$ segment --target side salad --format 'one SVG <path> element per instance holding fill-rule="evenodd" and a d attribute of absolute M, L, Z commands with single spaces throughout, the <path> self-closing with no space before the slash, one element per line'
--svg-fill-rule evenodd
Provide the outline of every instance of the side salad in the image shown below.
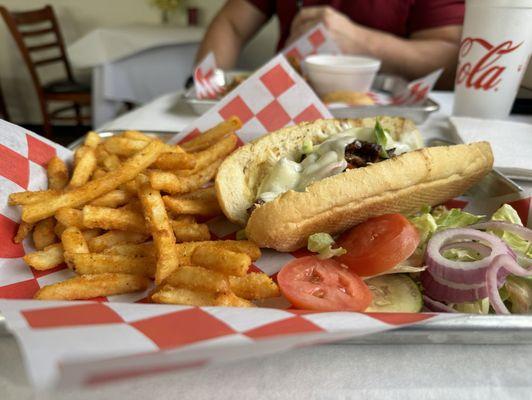
<path fill-rule="evenodd" d="M 334 239 L 327 233 L 318 233 L 309 237 L 308 250 L 317 254 L 299 258 L 285 265 L 277 277 L 280 288 L 285 297 L 297 308 L 327 311 L 406 312 L 432 311 L 489 314 L 528 313 L 532 311 L 532 268 L 532 230 L 523 226 L 517 212 L 506 203 L 487 220 L 485 216 L 474 215 L 456 208 L 450 209 L 440 206 L 433 208 L 427 207 L 415 215 L 406 217 L 400 214 L 389 214 L 369 219 Z"/>

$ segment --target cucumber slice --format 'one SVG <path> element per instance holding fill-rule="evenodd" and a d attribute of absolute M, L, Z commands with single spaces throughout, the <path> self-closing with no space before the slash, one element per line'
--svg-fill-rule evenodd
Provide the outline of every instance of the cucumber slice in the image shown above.
<path fill-rule="evenodd" d="M 396 312 L 415 313 L 421 311 L 423 304 L 422 295 L 417 285 L 411 278 L 404 274 L 390 274 L 376 277 L 365 280 L 373 295 L 373 299 L 371 305 L 364 311 L 369 312 Z"/>

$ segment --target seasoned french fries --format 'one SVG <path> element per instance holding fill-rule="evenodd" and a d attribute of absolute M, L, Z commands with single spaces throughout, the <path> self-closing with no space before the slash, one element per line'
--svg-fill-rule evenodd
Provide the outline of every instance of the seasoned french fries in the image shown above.
<path fill-rule="evenodd" d="M 14 206 L 17 205 L 27 205 L 35 203 L 47 202 L 60 194 L 61 192 L 57 190 L 47 189 L 49 190 L 35 191 L 31 191 L 11 193 L 8 199 L 8 205 Z"/>
<path fill-rule="evenodd" d="M 55 267 L 59 265 L 64 262 L 64 251 L 63 247 L 61 243 L 56 243 L 46 247 L 42 250 L 26 254 L 23 258 L 26 263 L 27 264 L 37 270 L 47 270 Z"/>
<path fill-rule="evenodd" d="M 192 254 L 199 247 L 207 245 L 229 250 L 238 253 L 243 253 L 248 255 L 252 261 L 256 261 L 262 255 L 257 245 L 252 242 L 248 241 L 224 240 L 220 240 L 218 241 L 189 242 L 177 244 L 176 247 L 178 253 L 180 265 L 195 265 L 192 261 Z"/>
<path fill-rule="evenodd" d="M 204 245 L 195 249 L 192 255 L 192 261 L 194 265 L 197 265 L 223 273 L 227 275 L 244 276 L 247 272 L 251 263 L 251 258 L 247 254 L 235 252 L 211 245 Z"/>
<path fill-rule="evenodd" d="M 124 162 L 117 170 L 110 172 L 103 177 L 89 182 L 82 186 L 60 194 L 51 198 L 47 201 L 43 202 L 27 204 L 22 211 L 22 220 L 31 223 L 36 222 L 42 219 L 52 216 L 58 209 L 66 207 L 78 207 L 83 205 L 131 180 L 153 163 L 165 149 L 165 145 L 158 141 L 152 141 L 147 146 Z"/>
<path fill-rule="evenodd" d="M 132 139 L 145 141 L 149 141 L 153 140 L 153 139 L 146 135 L 138 131 L 131 130 L 127 130 L 122 133 L 122 136 L 126 138 Z"/>
<path fill-rule="evenodd" d="M 126 204 L 132 199 L 132 194 L 126 191 L 117 189 L 107 193 L 96 199 L 92 200 L 89 204 L 95 206 L 116 208 Z"/>
<path fill-rule="evenodd" d="M 108 248 L 103 251 L 104 254 L 112 254 L 129 256 L 134 257 L 151 257 L 155 259 L 155 249 L 152 242 L 146 242 L 138 244 L 132 243 L 127 243 L 113 246 Z"/>
<path fill-rule="evenodd" d="M 69 227 L 63 232 L 61 236 L 61 240 L 63 247 L 64 252 L 72 254 L 89 253 L 89 248 L 84 236 L 81 231 L 77 228 L 73 227 Z"/>
<path fill-rule="evenodd" d="M 83 226 L 90 228 L 99 228 L 109 230 L 117 230 L 130 231 L 140 233 L 146 233 L 146 224 L 143 216 L 136 212 L 123 209 L 118 209 L 106 207 L 100 207 L 87 205 L 84 206 L 82 211 L 83 219 Z"/>
<path fill-rule="evenodd" d="M 54 156 L 47 165 L 48 189 L 10 194 L 8 204 L 22 207 L 22 220 L 13 241 L 20 243 L 30 234 L 37 251 L 24 255 L 25 263 L 37 270 L 49 270 L 65 263 L 79 276 L 43 287 L 35 295 L 35 299 L 74 300 L 114 295 L 147 289 L 152 279 L 156 285 L 150 296 L 151 302 L 203 306 L 252 307 L 251 301 L 278 296 L 280 291 L 275 283 L 263 273 L 248 273 L 249 265 L 260 256 L 260 248 L 248 241 L 212 240 L 208 224 L 196 222 L 196 217 L 210 218 L 222 214 L 212 182 L 222 161 L 236 148 L 238 139 L 234 132 L 242 126 L 241 120 L 233 117 L 182 145 L 170 145 L 137 131 L 127 131 L 109 138 L 100 137 L 96 132 L 89 132 L 82 146 L 75 151 L 71 175 L 66 163 Z"/>
<path fill-rule="evenodd" d="M 60 190 L 66 187 L 68 183 L 69 179 L 69 175 L 67 166 L 65 162 L 56 156 L 55 156 L 48 162 L 47 166 L 48 184 L 49 189 L 56 190 Z"/>
<path fill-rule="evenodd" d="M 163 200 L 167 208 L 175 213 L 180 214 L 195 215 L 208 217 L 212 217 L 223 214 L 216 198 L 212 199 L 191 199 L 169 196 L 164 196 Z"/>
<path fill-rule="evenodd" d="M 207 241 L 210 239 L 210 232 L 206 224 L 199 224 L 194 221 L 190 222 L 181 220 L 172 220 L 171 225 L 177 242 L 184 242 Z"/>
<path fill-rule="evenodd" d="M 81 186 L 88 182 L 90 178 L 97 166 L 97 162 L 94 148 L 86 146 L 80 149 L 80 155 L 76 162 L 72 176 L 70 181 L 68 185 L 69 188 L 76 188 Z"/>
<path fill-rule="evenodd" d="M 249 300 L 256 300 L 277 297 L 280 295 L 279 289 L 276 283 L 264 273 L 249 273 L 244 276 L 229 276 L 230 289 L 239 297 Z"/>
<path fill-rule="evenodd" d="M 143 140 L 138 140 L 132 139 L 116 136 L 107 139 L 104 143 L 104 148 L 108 153 L 123 156 L 130 156 L 145 148 L 149 143 Z"/>
<path fill-rule="evenodd" d="M 229 134 L 228 136 L 222 139 L 207 149 L 194 153 L 195 161 L 195 165 L 194 169 L 190 170 L 177 171 L 175 172 L 177 176 L 188 176 L 197 174 L 218 160 L 225 158 L 228 155 L 237 147 L 237 136 L 234 134 Z"/>
<path fill-rule="evenodd" d="M 17 232 L 13 240 L 14 243 L 21 243 L 32 231 L 34 227 L 34 225 L 22 221 L 19 225 L 17 231 Z"/>
<path fill-rule="evenodd" d="M 218 306 L 229 307 L 255 307 L 255 305 L 247 300 L 244 299 L 237 296 L 231 292 L 222 293 L 216 296 L 215 300 L 214 305 Z"/>
<path fill-rule="evenodd" d="M 82 229 L 84 228 L 83 221 L 83 215 L 82 211 L 77 209 L 71 208 L 61 208 L 55 213 L 55 217 L 57 221 L 66 227 L 71 226 L 78 227 L 76 228 Z"/>
<path fill-rule="evenodd" d="M 104 274 L 84 275 L 75 277 L 67 280 L 43 287 L 35 294 L 34 298 L 41 300 L 82 300 L 102 296 L 109 296 L 133 292 L 146 289 L 149 284 L 149 280 L 145 276 L 116 273 L 102 273 Z"/>
<path fill-rule="evenodd" d="M 100 143 L 101 142 L 101 138 L 97 133 L 93 131 L 89 131 L 86 136 L 85 138 L 84 145 L 91 148 L 95 149 Z"/>
<path fill-rule="evenodd" d="M 115 154 L 110 154 L 103 158 L 103 159 L 101 163 L 104 169 L 109 172 L 118 169 L 121 165 L 121 163 L 119 157 Z"/>
<path fill-rule="evenodd" d="M 56 242 L 57 240 L 54 230 L 55 226 L 55 221 L 53 217 L 50 217 L 38 222 L 34 227 L 33 233 L 33 237 L 34 245 L 37 250 L 41 250 L 50 245 Z"/>
<path fill-rule="evenodd" d="M 178 288 L 187 288 L 193 290 L 216 293 L 225 292 L 229 291 L 229 285 L 226 277 L 221 273 L 200 267 L 192 266 L 180 266 L 164 279 L 163 283 Z"/>
<path fill-rule="evenodd" d="M 179 145 L 187 152 L 195 152 L 203 150 L 215 143 L 222 138 L 236 131 L 242 127 L 242 122 L 237 116 L 233 116 L 193 139 Z"/>
<path fill-rule="evenodd" d="M 151 299 L 154 303 L 173 304 L 200 306 L 214 306 L 217 295 L 213 293 L 192 290 L 184 288 L 175 288 L 169 285 L 165 285 L 152 294 Z"/>
<path fill-rule="evenodd" d="M 110 230 L 105 233 L 94 237 L 88 240 L 88 245 L 90 250 L 97 253 L 102 252 L 107 249 L 115 246 L 128 243 L 135 244 L 144 242 L 149 236 L 144 233 L 133 232 L 129 231 L 114 230 Z"/>
<path fill-rule="evenodd" d="M 153 165 L 153 167 L 158 168 L 164 170 L 190 170 L 195 168 L 196 164 L 196 159 L 192 154 L 184 153 L 166 153 L 161 155 Z"/>
<path fill-rule="evenodd" d="M 65 229 L 61 236 L 61 241 L 63 246 L 64 256 L 65 261 L 70 268 L 73 268 L 72 259 L 73 255 L 78 254 L 85 253 L 89 253 L 89 248 L 85 239 L 81 231 L 77 228 L 73 227 L 70 227 Z"/>
<path fill-rule="evenodd" d="M 192 175 L 186 176 L 178 176 L 174 173 L 160 170 L 152 170 L 149 175 L 151 184 L 153 188 L 162 191 L 172 194 L 188 193 L 200 188 L 214 178 L 220 165 L 223 160 L 219 159 L 214 162 L 202 170 Z"/>
<path fill-rule="evenodd" d="M 138 275 L 153 278 L 155 273 L 155 259 L 152 257 L 135 257 L 123 255 L 96 253 L 78 253 L 69 255 L 73 270 L 79 274 L 84 274 L 119 273 Z"/>
<path fill-rule="evenodd" d="M 176 240 L 162 199 L 159 191 L 152 188 L 147 177 L 140 174 L 137 178 L 137 184 L 139 188 L 138 195 L 142 205 L 145 218 L 154 242 L 157 258 L 157 265 L 155 277 L 156 284 L 160 284 L 178 265 L 178 256 L 175 248 Z"/>

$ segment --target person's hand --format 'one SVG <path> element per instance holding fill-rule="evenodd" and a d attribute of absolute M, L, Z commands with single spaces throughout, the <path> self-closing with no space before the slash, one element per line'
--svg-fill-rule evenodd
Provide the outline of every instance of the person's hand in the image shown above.
<path fill-rule="evenodd" d="M 295 17 L 291 25 L 291 29 L 287 44 L 291 43 L 300 37 L 300 36 L 320 22 L 324 24 L 331 34 L 333 39 L 344 53 L 349 54 L 368 54 L 367 44 L 364 39 L 367 29 L 351 21 L 347 16 L 328 6 L 318 6 L 316 7 L 305 7 Z"/>

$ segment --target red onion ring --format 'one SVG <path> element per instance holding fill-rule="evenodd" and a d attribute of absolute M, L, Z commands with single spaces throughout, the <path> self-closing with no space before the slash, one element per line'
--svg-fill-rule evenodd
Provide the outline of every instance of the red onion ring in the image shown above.
<path fill-rule="evenodd" d="M 455 243 L 451 243 L 444 246 L 440 249 L 441 254 L 442 253 L 447 250 L 458 248 L 465 249 L 469 249 L 474 251 L 478 253 L 482 258 L 487 257 L 492 252 L 490 247 L 477 242 L 457 242 Z"/>
<path fill-rule="evenodd" d="M 494 257 L 499 254 L 508 254 L 508 246 L 499 238 L 490 234 L 467 228 L 455 228 L 438 232 L 431 238 L 427 246 L 425 262 L 431 274 L 452 282 L 470 284 L 477 284 L 484 283 L 486 278 L 486 272 Z M 480 260 L 469 262 L 448 260 L 441 254 L 440 249 L 451 242 L 455 242 L 461 240 L 477 240 L 488 244 L 491 249 L 491 253 L 486 257 Z"/>
<path fill-rule="evenodd" d="M 519 235 L 524 239 L 528 241 L 532 241 L 532 230 L 526 227 L 519 225 L 501 221 L 490 221 L 472 225 L 467 228 L 484 230 L 488 229 L 495 230 L 502 230 Z"/>
<path fill-rule="evenodd" d="M 523 268 L 508 254 L 501 254 L 496 256 L 487 273 L 486 279 L 489 299 L 490 299 L 490 303 L 497 314 L 511 314 L 500 297 L 497 285 L 497 279 L 500 269 L 503 269 L 514 275 L 521 276 L 532 276 L 532 272 Z"/>
<path fill-rule="evenodd" d="M 430 272 L 426 273 L 422 273 L 420 277 L 421 282 L 426 293 L 432 298 L 439 301 L 443 301 L 451 303 L 456 303 L 471 302 L 488 297 L 488 290 L 485 282 L 478 284 L 469 285 L 467 284 L 459 284 L 452 282 L 446 281 L 441 278 L 433 276 Z M 506 275 L 496 283 L 500 288 L 504 283 L 506 276 Z"/>
<path fill-rule="evenodd" d="M 445 304 L 435 300 L 425 295 L 423 295 L 423 300 L 426 307 L 430 310 L 436 312 L 440 312 L 457 313 L 457 311 L 451 307 Z"/>

